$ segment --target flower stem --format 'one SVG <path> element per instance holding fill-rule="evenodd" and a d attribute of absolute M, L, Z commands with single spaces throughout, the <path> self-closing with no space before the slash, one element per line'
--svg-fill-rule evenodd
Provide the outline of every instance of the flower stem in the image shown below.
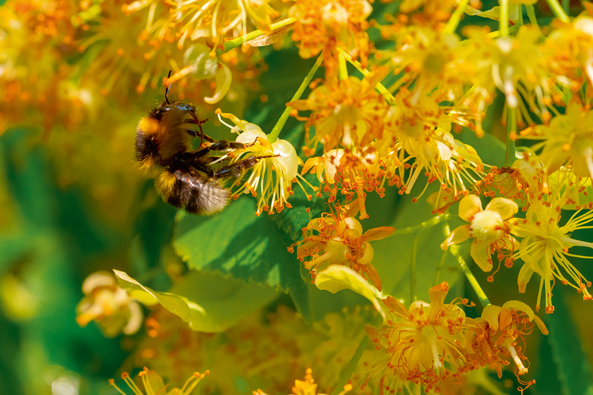
<path fill-rule="evenodd" d="M 348 74 L 346 60 L 344 56 L 344 51 L 340 51 L 339 56 L 339 72 L 338 76 L 339 80 L 345 80 L 348 78 Z"/>
<path fill-rule="evenodd" d="M 457 260 L 462 270 L 468 281 L 474 290 L 482 306 L 485 307 L 491 304 L 488 298 L 475 277 L 467 265 L 465 261 L 459 252 L 458 246 L 453 245 L 449 247 L 449 250 Z M 451 232 L 448 224 L 445 224 L 443 228 L 444 234 L 448 237 Z"/>
<path fill-rule="evenodd" d="M 452 15 L 447 24 L 444 30 L 444 33 L 448 33 L 450 34 L 454 33 L 456 29 L 459 24 L 461 17 L 464 13 L 466 5 L 468 4 L 469 0 L 461 0 L 457 8 Z"/>
<path fill-rule="evenodd" d="M 567 23 L 570 21 L 568 16 L 564 11 L 560 5 L 557 0 L 546 0 L 554 15 L 562 21 Z"/>
<path fill-rule="evenodd" d="M 501 0 L 500 3 L 500 11 L 499 28 L 500 34 L 503 38 L 504 37 L 508 36 L 509 32 L 509 5 L 508 0 Z"/>
<path fill-rule="evenodd" d="M 447 251 L 444 251 L 435 272 L 435 276 L 433 282 L 433 286 L 434 286 L 440 283 L 439 282 L 443 267 L 446 260 L 447 255 Z"/>
<path fill-rule="evenodd" d="M 430 219 L 419 224 L 413 226 L 395 230 L 391 235 L 406 234 L 410 234 L 433 226 L 450 217 L 450 214 L 443 214 L 435 216 Z"/>
<path fill-rule="evenodd" d="M 418 243 L 419 239 L 419 235 L 416 235 L 413 242 L 412 249 L 412 260 L 410 270 L 410 301 L 417 301 L 417 295 L 416 288 L 417 282 L 416 267 Z"/>
<path fill-rule="evenodd" d="M 525 6 L 530 23 L 534 26 L 539 26 L 538 21 L 537 23 L 537 18 L 535 14 L 534 6 L 526 4 Z"/>
<path fill-rule="evenodd" d="M 343 49 L 338 48 L 343 55 L 345 59 L 349 62 L 358 70 L 365 76 L 371 73 L 365 68 L 357 61 L 353 59 L 349 54 L 342 50 Z M 392 105 L 395 105 L 395 99 L 385 86 L 378 82 L 375 87 L 379 93 L 381 93 L 387 102 Z"/>
<path fill-rule="evenodd" d="M 299 87 L 297 91 L 292 98 L 291 101 L 299 100 L 305 90 L 311 81 L 314 75 L 323 61 L 323 52 L 317 59 L 315 63 Z M 292 108 L 287 106 L 276 124 L 273 128 L 271 132 L 268 137 L 268 142 L 273 143 L 277 139 L 289 116 Z"/>
<path fill-rule="evenodd" d="M 515 144 L 515 140 L 517 135 L 516 128 L 517 130 L 516 113 L 516 108 L 509 108 L 508 114 L 507 125 L 507 138 L 506 145 L 505 162 L 505 166 L 511 166 L 516 159 Z"/>

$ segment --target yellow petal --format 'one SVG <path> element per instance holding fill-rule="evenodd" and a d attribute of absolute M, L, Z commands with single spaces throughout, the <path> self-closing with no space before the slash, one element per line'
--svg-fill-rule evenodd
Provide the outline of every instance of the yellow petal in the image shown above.
<path fill-rule="evenodd" d="M 209 104 L 213 104 L 218 102 L 225 96 L 229 89 L 231 85 L 232 79 L 232 74 L 229 68 L 223 63 L 219 63 L 216 72 L 216 89 L 214 95 L 211 97 L 204 97 L 204 101 Z"/>
<path fill-rule="evenodd" d="M 364 266 L 364 271 L 366 275 L 366 276 L 372 284 L 376 287 L 378 291 L 382 291 L 382 285 L 380 277 L 378 273 L 372 264 L 368 264 Z"/>
<path fill-rule="evenodd" d="M 431 311 L 438 311 L 443 304 L 449 289 L 448 282 L 444 282 L 433 287 L 429 291 L 429 296 L 431 303 Z"/>
<path fill-rule="evenodd" d="M 492 267 L 492 261 L 490 256 L 491 251 L 490 249 L 491 241 L 479 241 L 475 238 L 470 250 L 470 254 L 473 259 L 478 266 L 485 272 L 491 271 Z"/>
<path fill-rule="evenodd" d="M 462 225 L 453 230 L 446 240 L 441 244 L 441 249 L 446 251 L 448 247 L 452 245 L 461 243 L 471 237 L 470 232 L 470 225 Z"/>
<path fill-rule="evenodd" d="M 518 276 L 518 284 L 520 294 L 525 292 L 527 283 L 529 282 L 534 272 L 530 266 L 529 263 L 526 262 L 522 267 Z"/>
<path fill-rule="evenodd" d="M 465 197 L 460 201 L 459 210 L 459 217 L 465 221 L 470 222 L 474 215 L 482 210 L 482 205 L 480 200 L 478 196 L 474 195 L 469 195 Z"/>
<path fill-rule="evenodd" d="M 394 297 L 390 296 L 382 300 L 383 303 L 387 309 L 403 317 L 407 317 L 408 315 L 408 311 L 406 307 Z"/>
<path fill-rule="evenodd" d="M 301 171 L 301 175 L 305 175 L 312 167 L 314 172 L 315 170 L 319 164 L 323 159 L 320 157 L 315 157 L 307 160 L 304 165 Z M 319 177 L 320 175 L 318 174 L 319 181 L 323 183 L 323 179 Z"/>
<path fill-rule="evenodd" d="M 549 331 L 547 329 L 547 328 L 543 322 L 538 316 L 534 316 L 534 319 L 536 324 L 540 330 L 544 335 L 548 335 L 549 333 Z"/>
<path fill-rule="evenodd" d="M 526 304 L 520 301 L 516 300 L 512 300 L 505 303 L 504 303 L 502 307 L 507 309 L 510 310 L 511 308 L 517 311 L 521 311 L 527 314 L 531 322 L 534 319 L 535 315 L 532 309 Z"/>
<path fill-rule="evenodd" d="M 499 326 L 499 316 L 502 309 L 500 306 L 488 305 L 483 310 L 481 317 L 484 320 L 496 331 L 498 330 Z"/>
<path fill-rule="evenodd" d="M 370 229 L 363 234 L 362 236 L 362 240 L 365 241 L 369 241 L 382 239 L 390 235 L 396 230 L 392 227 L 386 226 L 382 227 L 381 227 Z"/>
<path fill-rule="evenodd" d="M 486 210 L 492 211 L 498 213 L 502 218 L 504 220 L 508 219 L 518 212 L 518 205 L 512 200 L 504 198 L 495 198 L 490 201 L 490 203 L 486 206 Z"/>

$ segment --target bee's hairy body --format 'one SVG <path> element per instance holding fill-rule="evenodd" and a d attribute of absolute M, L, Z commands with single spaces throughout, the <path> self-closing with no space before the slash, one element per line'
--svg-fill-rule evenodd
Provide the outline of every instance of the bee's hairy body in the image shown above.
<path fill-rule="evenodd" d="M 243 171 L 257 163 L 258 158 L 252 157 L 229 165 L 220 157 L 208 155 L 211 151 L 229 151 L 240 148 L 244 148 L 245 144 L 222 140 L 216 141 L 204 134 L 201 129 L 201 123 L 195 114 L 196 108 L 191 105 L 179 102 L 170 102 L 165 95 L 166 100 L 149 112 L 148 116 L 140 120 L 136 133 L 136 158 L 143 169 L 158 168 L 161 172 L 156 181 L 157 190 L 164 200 L 173 206 L 197 215 L 210 215 L 222 210 L 229 203 L 230 193 L 221 183 L 222 179 L 233 177 L 240 177 Z M 200 137 L 210 142 L 209 146 L 191 151 L 191 137 Z M 223 163 L 220 165 L 212 166 L 215 161 Z M 200 131 L 192 130 L 197 125 Z"/>

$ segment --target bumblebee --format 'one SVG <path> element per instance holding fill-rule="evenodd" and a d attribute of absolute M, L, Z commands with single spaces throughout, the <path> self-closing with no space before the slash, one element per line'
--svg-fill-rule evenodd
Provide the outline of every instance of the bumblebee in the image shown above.
<path fill-rule="evenodd" d="M 156 181 L 156 187 L 163 200 L 177 208 L 184 209 L 189 213 L 201 215 L 210 215 L 220 211 L 228 204 L 231 192 L 222 185 L 224 179 L 241 177 L 244 171 L 257 163 L 260 157 L 252 157 L 230 164 L 228 154 L 234 150 L 248 147 L 248 144 L 223 140 L 216 141 L 204 133 L 201 125 L 208 120 L 199 120 L 196 114 L 196 107 L 190 104 L 169 100 L 170 84 L 165 91 L 165 99 L 155 108 L 148 112 L 148 116 L 141 119 L 136 130 L 136 159 L 144 169 L 156 168 L 161 171 Z M 191 138 L 200 137 L 200 148 L 191 151 Z M 204 139 L 208 143 L 204 147 Z"/>

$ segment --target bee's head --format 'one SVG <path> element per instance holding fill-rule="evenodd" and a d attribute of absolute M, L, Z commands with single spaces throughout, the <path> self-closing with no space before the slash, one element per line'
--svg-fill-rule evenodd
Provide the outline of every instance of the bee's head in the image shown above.
<path fill-rule="evenodd" d="M 196 107 L 190 104 L 184 103 L 180 101 L 175 100 L 171 101 L 168 96 L 172 83 L 166 87 L 165 92 L 165 99 L 155 108 L 149 112 L 149 116 L 159 121 L 165 113 L 171 111 L 179 111 L 185 113 L 195 113 Z M 171 76 L 172 70 L 170 70 L 167 77 L 168 78 Z"/>

